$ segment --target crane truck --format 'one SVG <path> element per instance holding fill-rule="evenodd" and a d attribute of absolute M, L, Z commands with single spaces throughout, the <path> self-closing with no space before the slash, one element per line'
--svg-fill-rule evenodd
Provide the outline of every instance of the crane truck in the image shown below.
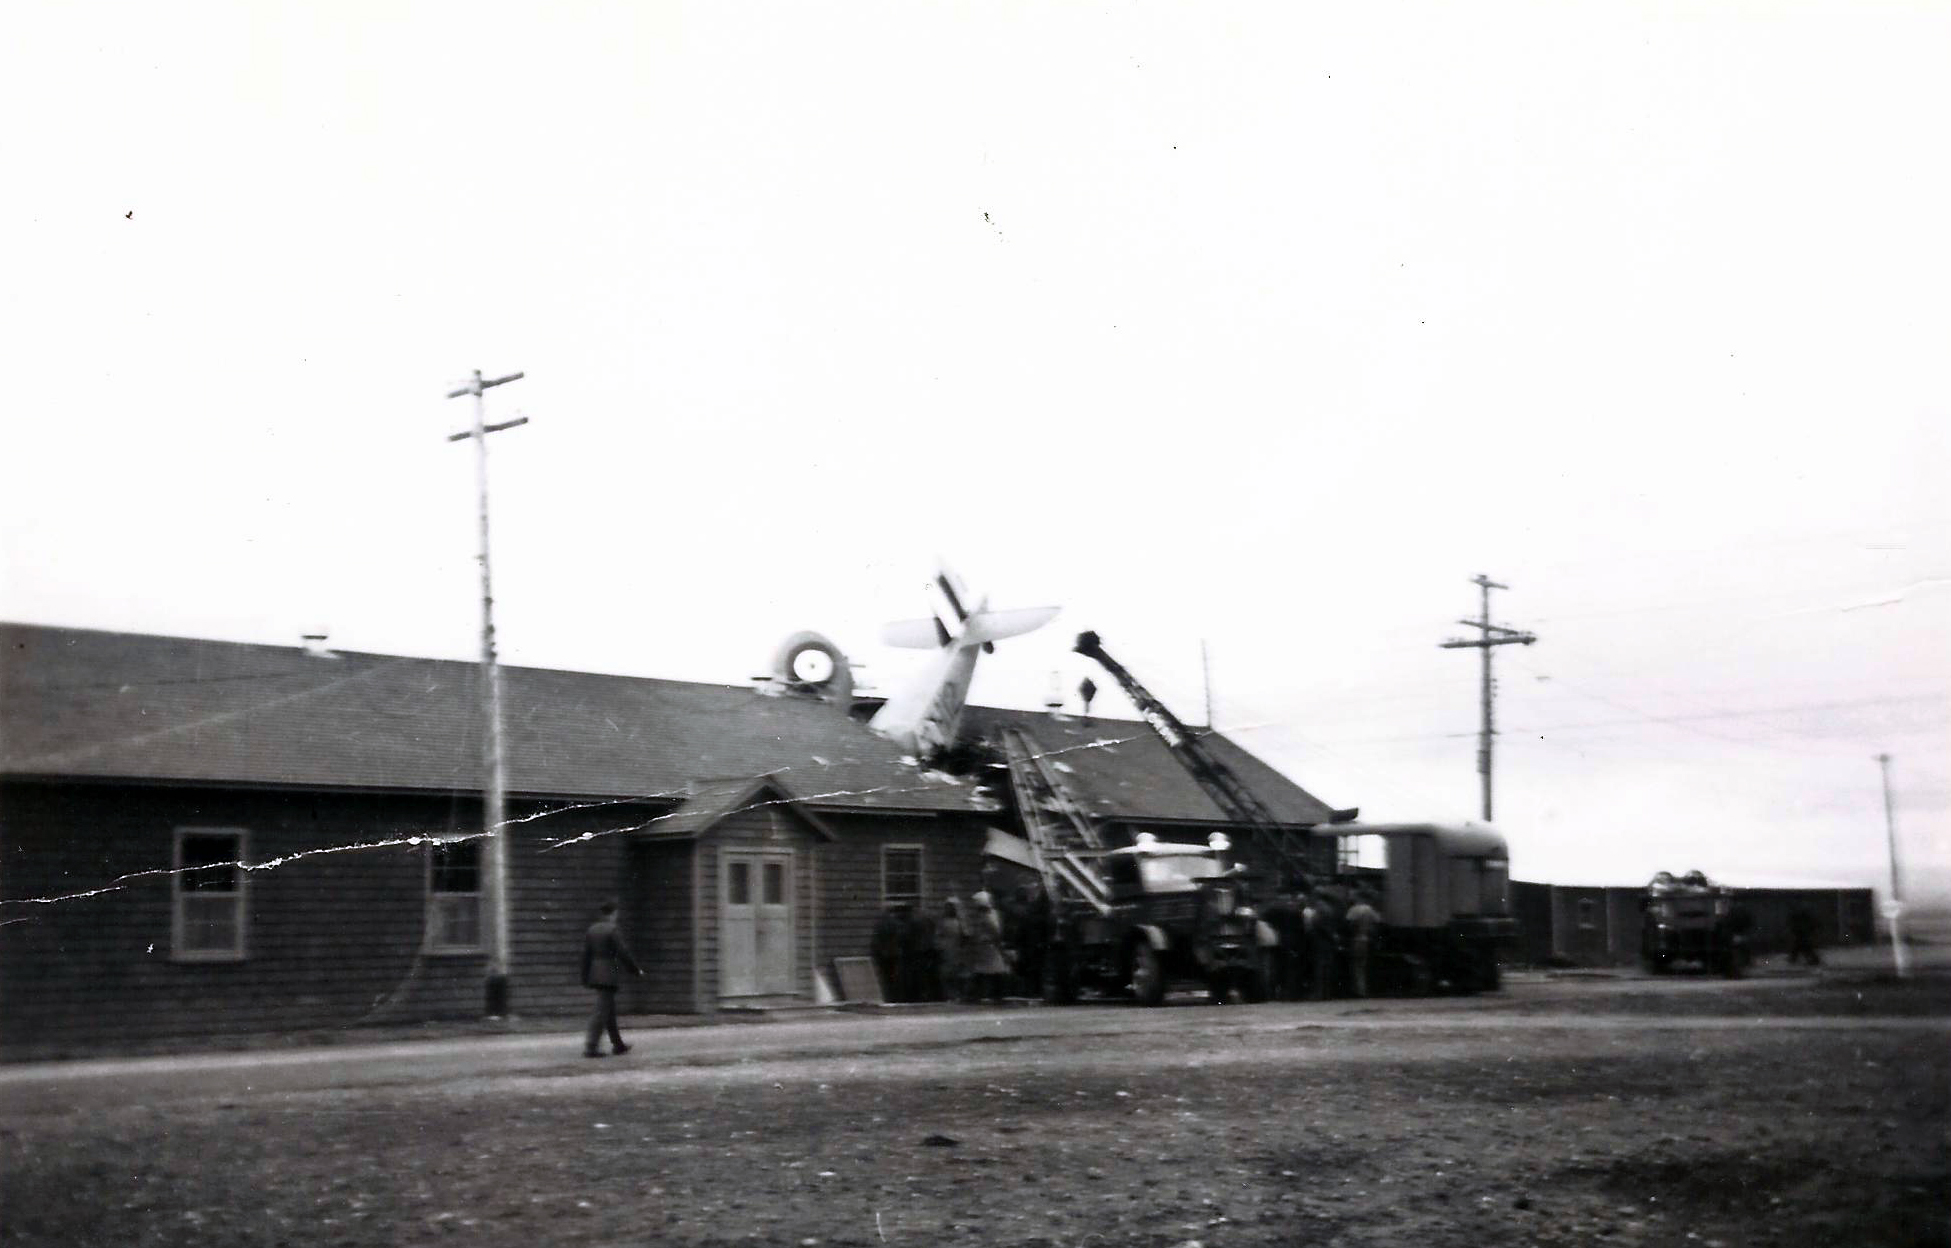
<path fill-rule="evenodd" d="M 1299 890 L 1301 877 L 1338 884 L 1342 860 L 1358 861 L 1355 842 L 1367 837 L 1381 842 L 1384 860 L 1380 873 L 1382 922 L 1370 954 L 1371 980 L 1379 990 L 1422 994 L 1441 987 L 1464 992 L 1496 989 L 1500 982 L 1498 952 L 1517 932 L 1511 915 L 1507 847 L 1504 838 L 1489 826 L 1424 823 L 1359 824 L 1354 810 L 1333 812 L 1329 822 L 1302 829 L 1282 823 L 1210 746 L 1105 650 L 1097 633 L 1085 632 L 1077 638 L 1076 651 L 1094 660 L 1114 678 L 1160 740 L 1227 817 L 1241 827 L 1243 855 L 1263 884 L 1271 875 L 1274 889 Z M 1271 960 L 1266 944 L 1256 944 L 1245 978 L 1257 996 L 1266 996 L 1265 965 Z M 1227 902 L 1233 914 L 1254 911 L 1241 879 L 1241 891 Z M 1237 873 L 1229 869 L 1214 878 L 1233 880 Z M 1254 917 L 1259 932 L 1270 933 L 1264 920 Z M 1213 964 L 1209 957 L 1194 960 L 1201 967 Z"/>

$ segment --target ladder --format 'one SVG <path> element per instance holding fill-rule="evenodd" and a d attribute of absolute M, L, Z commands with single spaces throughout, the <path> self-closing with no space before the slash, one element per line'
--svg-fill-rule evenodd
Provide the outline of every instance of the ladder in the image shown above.
<path fill-rule="evenodd" d="M 1092 861 L 1104 847 L 1095 822 L 1051 760 L 1028 733 L 1018 728 L 1005 728 L 1001 734 L 1018 812 L 1037 860 L 1047 896 L 1054 900 L 1068 896 L 1081 899 L 1102 915 L 1110 910 L 1109 891 Z"/>

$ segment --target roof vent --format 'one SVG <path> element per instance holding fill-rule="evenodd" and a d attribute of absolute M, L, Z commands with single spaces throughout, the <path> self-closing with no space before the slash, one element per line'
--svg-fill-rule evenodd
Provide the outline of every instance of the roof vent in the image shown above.
<path fill-rule="evenodd" d="M 339 657 L 332 652 L 328 645 L 328 634 L 322 633 L 309 633 L 302 635 L 303 648 L 306 655 L 318 658 L 334 658 Z"/>

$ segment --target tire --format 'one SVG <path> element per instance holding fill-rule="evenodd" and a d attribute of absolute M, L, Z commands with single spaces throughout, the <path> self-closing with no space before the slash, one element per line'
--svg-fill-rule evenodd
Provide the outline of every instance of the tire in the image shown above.
<path fill-rule="evenodd" d="M 1422 958 L 1411 955 L 1404 958 L 1406 974 L 1405 983 L 1408 994 L 1413 997 L 1426 997 L 1432 995 L 1434 988 L 1434 974 L 1428 963 Z"/>
<path fill-rule="evenodd" d="M 1066 945 L 1053 945 L 1047 950 L 1043 968 L 1041 990 L 1042 998 L 1047 1005 L 1074 1005 L 1079 998 L 1071 950 Z"/>
<path fill-rule="evenodd" d="M 1166 975 L 1161 955 L 1152 946 L 1149 940 L 1140 939 L 1133 948 L 1131 984 L 1134 998 L 1144 1006 L 1157 1006 L 1163 1002 L 1166 991 Z"/>
<path fill-rule="evenodd" d="M 1495 992 L 1501 989 L 1501 969 L 1495 950 L 1486 949 L 1482 952 L 1479 965 L 1478 982 L 1479 990 L 1487 992 Z"/>
<path fill-rule="evenodd" d="M 1263 1003 L 1271 998 L 1274 979 L 1273 959 L 1270 951 L 1262 950 L 1256 954 L 1253 966 L 1241 973 L 1240 984 L 1241 996 L 1245 1002 L 1253 1004 Z"/>

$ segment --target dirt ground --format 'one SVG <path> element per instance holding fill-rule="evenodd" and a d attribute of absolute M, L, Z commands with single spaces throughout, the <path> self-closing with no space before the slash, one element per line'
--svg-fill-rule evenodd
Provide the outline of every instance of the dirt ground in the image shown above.
<path fill-rule="evenodd" d="M 479 1245 L 1140 1245 L 1408 1244 L 1941 1245 L 1951 1241 L 1951 979 L 1895 981 L 1867 975 L 1771 984 L 1515 984 L 1496 996 L 1436 1004 L 1096 1007 L 1064 1012 L 1067 1033 L 986 1038 L 913 1031 L 896 1043 L 748 1060 L 734 1046 L 702 1057 L 660 1061 L 653 1032 L 627 1057 L 598 1063 L 551 1056 L 520 1072 L 282 1091 L 125 1101 L 79 1098 L 67 1113 L 25 1113 L 0 1104 L 0 1244 Z"/>

